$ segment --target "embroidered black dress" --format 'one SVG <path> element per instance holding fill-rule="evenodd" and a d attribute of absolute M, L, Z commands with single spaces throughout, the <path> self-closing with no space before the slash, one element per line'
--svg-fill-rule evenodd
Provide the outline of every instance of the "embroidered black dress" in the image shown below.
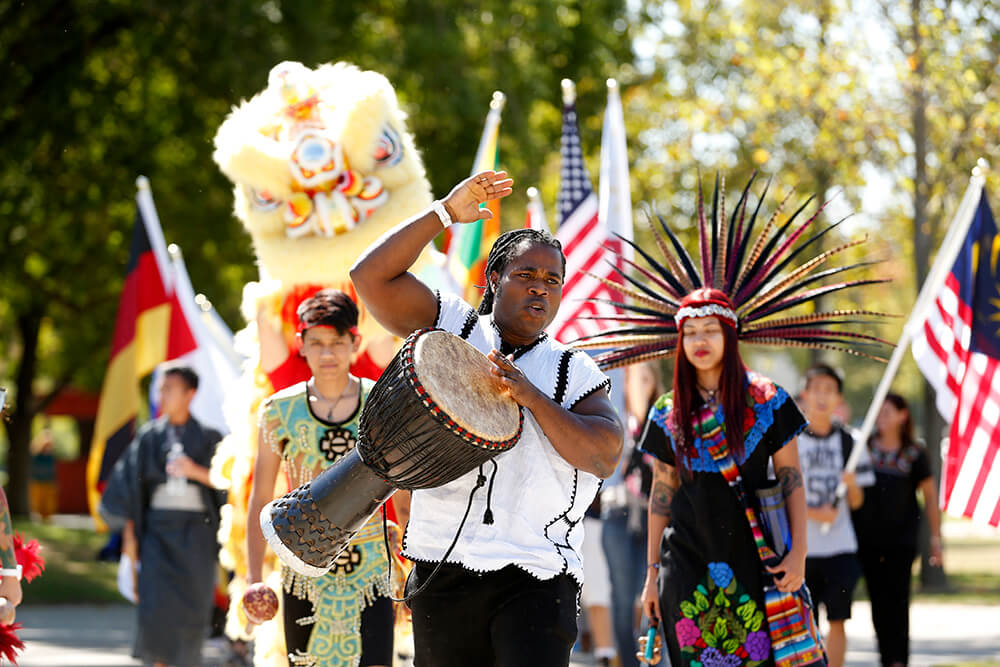
<path fill-rule="evenodd" d="M 699 457 L 686 459 L 687 473 L 681 473 L 681 484 L 671 504 L 671 522 L 662 536 L 659 587 L 663 628 L 672 666 L 726 667 L 772 665 L 771 648 L 764 603 L 761 564 L 743 507 L 700 438 L 693 442 Z M 806 426 L 805 420 L 786 392 L 769 380 L 752 373 L 748 374 L 744 456 L 737 460 L 748 496 L 755 498 L 755 491 L 767 482 L 769 457 L 783 447 Z M 675 445 L 672 434 L 672 394 L 662 396 L 653 407 L 639 447 L 666 464 L 677 467 Z M 717 420 L 723 420 L 721 407 L 717 408 Z"/>

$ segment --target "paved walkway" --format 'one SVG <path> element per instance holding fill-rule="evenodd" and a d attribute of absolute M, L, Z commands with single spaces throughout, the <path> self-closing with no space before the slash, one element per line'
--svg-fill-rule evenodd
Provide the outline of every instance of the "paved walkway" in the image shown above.
<path fill-rule="evenodd" d="M 138 664 L 129 656 L 134 623 L 134 609 L 124 605 L 97 606 L 82 605 L 78 606 L 23 606 L 18 611 L 18 621 L 24 625 L 21 635 L 27 646 L 19 662 L 20 667 L 113 667 Z M 1000 662 L 1000 606 L 920 603 L 913 606 L 911 613 L 912 667 L 926 667 L 992 660 Z M 854 605 L 854 617 L 846 624 L 849 640 L 848 663 L 851 667 L 867 667 L 879 664 L 871 629 L 870 610 L 866 601 Z M 210 640 L 205 648 L 205 667 L 217 667 L 222 663 L 223 643 Z M 576 656 L 573 665 L 577 667 L 590 664 L 586 656 Z"/>

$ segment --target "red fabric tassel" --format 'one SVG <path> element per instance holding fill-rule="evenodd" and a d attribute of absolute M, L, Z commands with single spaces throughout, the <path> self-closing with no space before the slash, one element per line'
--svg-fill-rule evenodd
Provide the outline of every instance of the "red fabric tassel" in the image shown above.
<path fill-rule="evenodd" d="M 4 625 L 0 624 L 0 658 L 9 662 L 14 665 L 18 665 L 16 659 L 18 655 L 24 648 L 24 644 L 17 635 L 17 631 L 21 629 L 22 625 L 18 623 L 14 623 L 10 625 Z"/>

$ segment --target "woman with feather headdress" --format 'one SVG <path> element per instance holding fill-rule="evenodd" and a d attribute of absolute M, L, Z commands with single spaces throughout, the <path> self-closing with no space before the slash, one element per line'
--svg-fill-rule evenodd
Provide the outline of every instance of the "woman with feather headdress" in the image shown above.
<path fill-rule="evenodd" d="M 879 316 L 868 311 L 841 311 L 788 314 L 788 310 L 814 301 L 818 296 L 873 281 L 861 280 L 815 285 L 852 266 L 816 271 L 826 260 L 856 243 L 826 251 L 794 268 L 788 268 L 833 225 L 798 243 L 819 216 L 797 221 L 808 202 L 779 224 L 780 207 L 754 238 L 760 204 L 748 211 L 749 182 L 729 219 L 718 177 L 710 215 L 706 215 L 701 192 L 697 194 L 701 271 L 661 217 L 653 233 L 664 263 L 633 243 L 649 269 L 622 258 L 635 273 L 620 272 L 625 285 L 612 284 L 628 303 L 615 303 L 621 314 L 598 317 L 618 323 L 618 327 L 578 342 L 578 346 L 612 348 L 595 358 L 603 368 L 674 355 L 673 391 L 661 397 L 652 408 L 639 447 L 656 458 L 649 504 L 648 567 L 642 602 L 647 615 L 662 626 L 672 665 L 734 666 L 826 664 L 806 601 L 793 623 L 786 611 L 809 596 L 803 586 L 806 552 L 806 510 L 795 437 L 807 424 L 785 389 L 748 369 L 741 358 L 739 342 L 839 349 L 865 355 L 859 348 L 884 342 L 874 337 L 841 330 L 838 325 Z M 774 496 L 787 507 L 787 524 L 781 533 L 770 526 L 757 492 L 769 487 L 768 466 L 772 464 L 779 481 Z"/>

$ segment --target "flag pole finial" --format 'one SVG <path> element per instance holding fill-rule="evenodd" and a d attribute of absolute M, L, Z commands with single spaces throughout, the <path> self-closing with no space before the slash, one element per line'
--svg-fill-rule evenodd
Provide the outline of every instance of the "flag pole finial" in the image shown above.
<path fill-rule="evenodd" d="M 530 201 L 531 200 L 537 200 L 539 197 L 539 192 L 536 187 L 532 186 L 527 189 L 526 193 Z"/>
<path fill-rule="evenodd" d="M 988 161 L 983 157 L 978 158 L 975 166 L 972 171 L 974 176 L 984 177 L 986 173 L 990 168 Z"/>
<path fill-rule="evenodd" d="M 569 106 L 575 103 L 576 94 L 575 83 L 570 79 L 566 78 L 561 80 L 562 92 L 562 96 L 564 105 Z"/>
<path fill-rule="evenodd" d="M 139 175 L 136 180 L 136 186 L 139 190 L 143 190 L 150 191 L 150 183 L 148 178 L 143 175 Z"/>
<path fill-rule="evenodd" d="M 505 106 L 506 98 L 505 94 L 501 91 L 498 90 L 493 93 L 490 105 L 490 108 L 495 110 L 502 111 Z"/>
<path fill-rule="evenodd" d="M 182 258 L 182 253 L 180 247 L 175 243 L 170 243 L 167 248 L 167 251 L 171 258 L 175 260 Z"/>
<path fill-rule="evenodd" d="M 610 90 L 618 88 L 618 83 L 616 79 L 614 78 L 608 78 L 606 82 L 607 88 Z"/>

